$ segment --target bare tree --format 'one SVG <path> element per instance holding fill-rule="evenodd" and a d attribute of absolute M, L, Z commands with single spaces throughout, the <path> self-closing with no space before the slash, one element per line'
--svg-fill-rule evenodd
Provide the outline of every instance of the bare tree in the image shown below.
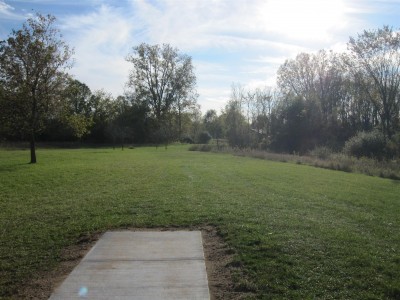
<path fill-rule="evenodd" d="M 393 122 L 399 118 L 399 111 L 400 105 L 399 101 L 400 75 L 400 33 L 385 25 L 382 29 L 365 31 L 356 38 L 350 38 L 348 47 L 352 54 L 348 63 L 351 68 L 358 74 L 362 74 L 362 81 L 363 87 L 368 93 L 369 97 L 379 114 L 383 132 L 385 136 L 390 138 L 394 132 Z"/>
<path fill-rule="evenodd" d="M 133 68 L 129 76 L 128 86 L 134 89 L 135 94 L 139 101 L 143 101 L 147 103 L 151 109 L 153 115 L 160 124 L 175 105 L 179 102 L 178 108 L 182 110 L 182 105 L 186 100 L 193 99 L 196 81 L 196 77 L 194 73 L 191 57 L 187 55 L 180 54 L 178 50 L 167 44 L 162 46 L 156 45 L 152 46 L 144 43 L 133 48 L 133 52 L 125 59 L 133 64 Z"/>
<path fill-rule="evenodd" d="M 196 93 L 190 93 L 190 95 L 180 95 L 176 97 L 176 101 L 174 105 L 174 109 L 176 110 L 177 116 L 178 136 L 178 140 L 181 140 L 182 136 L 183 126 L 182 122 L 183 114 L 190 111 L 195 109 L 196 105 L 196 100 L 198 96 Z"/>
<path fill-rule="evenodd" d="M 270 120 L 271 116 L 272 108 L 274 104 L 274 95 L 272 89 L 268 87 L 264 87 L 266 88 L 260 89 L 261 88 L 256 89 L 255 94 L 256 118 L 256 129 L 258 133 L 265 136 L 269 136 L 270 132 Z"/>
<path fill-rule="evenodd" d="M 231 89 L 231 94 L 230 99 L 227 104 L 223 113 L 223 117 L 225 126 L 226 134 L 230 145 L 234 147 L 242 147 L 247 146 L 248 139 L 248 135 L 246 133 L 248 127 L 246 121 L 243 110 L 243 106 L 245 98 L 245 93 L 243 87 L 239 84 L 232 84 Z"/>
<path fill-rule="evenodd" d="M 286 60 L 284 64 L 280 66 L 278 70 L 277 83 L 279 87 L 284 94 L 289 94 L 291 93 L 297 96 L 302 98 L 306 101 L 310 101 L 314 99 L 316 91 L 315 86 L 317 76 L 316 71 L 315 60 L 312 54 L 304 53 L 300 53 L 293 59 Z"/>

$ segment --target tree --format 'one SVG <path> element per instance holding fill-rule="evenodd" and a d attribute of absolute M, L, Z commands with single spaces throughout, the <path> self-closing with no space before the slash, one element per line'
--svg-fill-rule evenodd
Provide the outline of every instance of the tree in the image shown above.
<path fill-rule="evenodd" d="M 282 99 L 274 110 L 274 121 L 272 125 L 273 133 L 271 144 L 273 150 L 292 153 L 293 152 L 299 152 L 303 153 L 307 150 L 312 149 L 312 139 L 314 135 L 309 115 L 310 111 L 307 106 L 307 102 L 302 97 L 296 96 L 290 96 L 292 97 Z"/>
<path fill-rule="evenodd" d="M 142 102 L 136 101 L 135 97 L 128 95 L 127 97 L 131 103 L 130 107 L 126 113 L 128 114 L 127 119 L 127 123 L 131 126 L 133 131 L 132 134 L 132 139 L 134 139 L 135 143 L 141 143 L 148 142 L 149 134 L 151 127 L 151 122 L 148 117 L 149 113 L 149 107 Z"/>
<path fill-rule="evenodd" d="M 132 141 L 133 139 L 134 130 L 132 125 L 133 123 L 132 116 L 134 112 L 131 104 L 126 97 L 122 96 L 118 96 L 113 102 L 115 113 L 109 121 L 106 130 L 108 134 L 112 139 L 114 147 L 117 140 L 120 142 L 122 150 L 124 149 L 124 143 L 128 140 Z"/>
<path fill-rule="evenodd" d="M 19 129 L 24 136 L 28 136 L 30 144 L 31 163 L 36 163 L 35 135 L 43 128 L 45 119 L 56 111 L 62 98 L 60 96 L 65 83 L 66 75 L 65 70 L 70 67 L 69 62 L 72 52 L 62 39 L 58 30 L 54 27 L 55 17 L 50 15 L 44 16 L 36 13 L 36 17 L 29 18 L 23 25 L 21 30 L 13 30 L 7 40 L 0 43 L 0 84 L 3 90 L 3 95 L 8 117 L 12 119 L 15 126 L 14 130 Z"/>
<path fill-rule="evenodd" d="M 196 105 L 196 99 L 198 95 L 195 93 L 191 93 L 191 97 L 181 95 L 177 97 L 174 107 L 176 111 L 177 116 L 178 136 L 178 140 L 181 140 L 183 131 L 183 118 L 185 113 L 190 112 L 190 111 L 195 109 Z"/>
<path fill-rule="evenodd" d="M 112 132 L 108 132 L 110 125 L 115 118 L 118 114 L 117 104 L 114 100 L 111 94 L 106 92 L 103 90 L 97 90 L 91 95 L 89 103 L 91 110 L 91 117 L 93 121 L 93 125 L 90 132 L 89 139 L 96 142 L 104 142 L 107 138 L 107 134 L 112 136 Z"/>
<path fill-rule="evenodd" d="M 190 56 L 179 53 L 178 49 L 174 48 L 167 44 L 162 46 L 156 45 L 149 45 L 144 43 L 133 48 L 133 53 L 127 56 L 126 60 L 132 64 L 133 68 L 129 76 L 128 86 L 134 89 L 135 95 L 138 101 L 145 102 L 149 107 L 159 126 L 168 123 L 164 119 L 168 117 L 173 107 L 178 108 L 180 115 L 186 103 L 193 104 L 193 100 L 196 96 L 195 90 L 196 78 L 193 68 L 192 61 Z"/>
<path fill-rule="evenodd" d="M 242 113 L 240 103 L 232 97 L 226 106 L 223 114 L 226 133 L 226 136 L 231 147 L 243 147 L 247 146 L 246 141 L 248 140 L 246 136 L 247 128 L 246 120 Z"/>
<path fill-rule="evenodd" d="M 15 134 L 12 129 L 14 123 L 12 121 L 9 115 L 8 116 L 9 113 L 12 109 L 12 107 L 5 97 L 5 90 L 1 84 L 0 82 L 0 141 L 12 135 L 12 132 L 15 136 Z"/>
<path fill-rule="evenodd" d="M 256 126 L 257 130 L 262 130 L 263 134 L 270 135 L 270 118 L 275 99 L 277 93 L 272 91 L 271 88 L 266 87 L 263 89 L 256 89 L 255 95 L 256 99 L 256 119 L 257 117 Z"/>
<path fill-rule="evenodd" d="M 217 114 L 216 110 L 212 109 L 209 109 L 205 114 L 203 118 L 203 123 L 206 130 L 208 132 L 211 134 L 212 138 L 216 139 L 217 143 L 217 147 L 219 147 L 219 140 L 222 136 L 222 132 L 223 128 L 222 124 L 221 119 Z"/>
<path fill-rule="evenodd" d="M 277 78 L 277 82 L 279 87 L 284 94 L 289 94 L 291 93 L 298 97 L 300 97 L 307 101 L 311 101 L 315 98 L 316 94 L 315 85 L 317 77 L 316 71 L 315 60 L 312 54 L 304 53 L 300 53 L 293 59 L 286 60 L 284 64 L 278 69 Z"/>
<path fill-rule="evenodd" d="M 313 135 L 317 144 L 337 148 L 344 142 L 343 137 L 347 136 L 347 130 L 343 130 L 348 125 L 349 103 L 352 99 L 351 92 L 353 85 L 353 81 L 349 80 L 347 69 L 343 63 L 345 55 L 340 55 L 330 51 L 321 50 L 314 54 L 301 53 L 294 59 L 288 60 L 278 69 L 278 85 L 282 94 L 282 99 L 296 101 L 300 98 L 304 100 L 304 104 L 314 132 Z M 307 143 L 311 145 L 314 143 Z"/>
<path fill-rule="evenodd" d="M 255 91 L 255 101 L 253 111 L 254 116 L 252 124 L 253 131 L 257 132 L 257 138 L 256 140 L 258 144 L 257 146 L 264 149 L 268 148 L 270 142 L 271 128 L 271 115 L 277 93 L 274 93 L 271 88 L 265 87 L 262 89 L 258 87 Z"/>
<path fill-rule="evenodd" d="M 197 137 L 202 129 L 202 113 L 199 105 L 195 105 L 193 109 L 191 110 L 190 114 L 188 114 L 190 122 L 190 129 L 189 131 L 191 136 L 193 140 Z"/>
<path fill-rule="evenodd" d="M 206 112 L 203 118 L 203 123 L 206 130 L 210 133 L 213 138 L 219 140 L 217 139 L 221 138 L 222 128 L 220 120 L 215 109 L 211 109 L 207 111 Z"/>
<path fill-rule="evenodd" d="M 93 122 L 91 114 L 90 99 L 92 94 L 89 87 L 85 84 L 75 79 L 69 78 L 68 83 L 64 91 L 64 105 L 61 120 L 72 132 L 74 137 L 81 139 L 85 135 L 89 133 L 91 127 Z"/>
<path fill-rule="evenodd" d="M 70 112 L 76 114 L 82 115 L 89 116 L 91 109 L 89 104 L 90 100 L 92 94 L 90 88 L 86 84 L 81 82 L 78 80 L 69 77 L 66 87 L 64 91 L 64 96 L 67 100 L 65 104 Z"/>
<path fill-rule="evenodd" d="M 348 62 L 351 69 L 357 74 L 362 74 L 362 84 L 379 115 L 383 134 L 389 138 L 393 135 L 395 128 L 395 122 L 399 121 L 400 99 L 399 95 L 400 87 L 400 33 L 385 25 L 382 29 L 365 31 L 356 38 L 350 38 L 348 47 L 352 54 Z"/>

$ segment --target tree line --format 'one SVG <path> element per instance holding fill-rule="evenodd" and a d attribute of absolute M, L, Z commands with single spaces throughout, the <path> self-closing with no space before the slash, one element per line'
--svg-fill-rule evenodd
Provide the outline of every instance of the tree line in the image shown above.
<path fill-rule="evenodd" d="M 104 90 L 92 92 L 87 85 L 70 76 L 67 72 L 72 67 L 71 60 L 73 52 L 63 40 L 59 31 L 55 26 L 55 17 L 37 14 L 22 25 L 22 29 L 12 31 L 7 40 L 0 41 L 0 140 L 26 140 L 30 143 L 31 163 L 36 163 L 36 141 L 68 141 L 77 140 L 85 142 L 110 143 L 166 143 L 189 136 L 196 136 L 198 127 L 193 124 L 200 114 L 199 108 L 197 104 L 196 81 L 191 57 L 181 53 L 170 45 L 149 45 L 144 43 L 134 47 L 126 59 L 132 67 L 127 84 L 128 89 L 126 93 L 115 98 Z"/>
<path fill-rule="evenodd" d="M 305 153 L 317 147 L 326 147 L 336 151 L 343 149 L 358 151 L 364 151 L 362 155 L 369 156 L 384 156 L 391 157 L 400 155 L 400 32 L 385 26 L 377 30 L 364 31 L 355 38 L 350 38 L 347 52 L 339 53 L 331 51 L 321 50 L 316 53 L 300 53 L 293 59 L 287 59 L 279 68 L 277 74 L 277 86 L 274 90 L 269 88 L 252 90 L 246 90 L 238 84 L 232 86 L 231 98 L 220 117 L 225 123 L 225 133 L 231 146 L 260 148 L 289 153 Z"/>
<path fill-rule="evenodd" d="M 73 51 L 62 39 L 60 32 L 55 28 L 55 17 L 38 14 L 25 22 L 20 30 L 13 30 L 7 40 L 0 42 L 0 140 L 28 140 L 31 146 L 31 162 L 36 162 L 35 141 L 75 141 L 118 144 L 133 143 L 167 144 L 174 141 L 206 143 L 210 139 L 225 140 L 233 147 L 262 149 L 290 153 L 305 153 L 317 147 L 325 147 L 335 150 L 347 149 L 357 155 L 394 157 L 400 155 L 400 33 L 387 26 L 380 29 L 365 31 L 348 41 L 348 51 L 343 53 L 321 50 L 315 53 L 300 53 L 293 59 L 286 60 L 277 71 L 277 88 L 266 87 L 249 90 L 238 84 L 233 84 L 230 98 L 222 112 L 210 110 L 202 114 L 197 103 L 196 78 L 191 58 L 170 45 L 150 45 L 144 43 L 134 47 L 126 59 L 131 65 L 131 71 L 127 80 L 127 91 L 122 95 L 115 97 L 103 90 L 91 91 L 88 86 L 69 75 Z"/>

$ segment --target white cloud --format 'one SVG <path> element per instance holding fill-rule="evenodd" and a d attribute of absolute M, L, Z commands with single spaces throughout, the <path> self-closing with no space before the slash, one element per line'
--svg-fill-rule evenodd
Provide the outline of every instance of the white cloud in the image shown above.
<path fill-rule="evenodd" d="M 0 13 L 8 14 L 9 13 L 13 10 L 14 10 L 14 8 L 3 1 L 0 1 Z"/>
<path fill-rule="evenodd" d="M 80 1 L 76 0 L 38 0 L 30 1 L 24 0 L 24 3 L 37 3 L 61 7 L 76 8 L 58 16 L 61 25 L 61 29 L 69 44 L 75 48 L 75 65 L 71 72 L 93 90 L 103 88 L 116 96 L 122 93 L 131 66 L 124 60 L 132 47 L 143 42 L 154 44 L 169 43 L 187 54 L 192 56 L 198 83 L 199 101 L 203 109 L 223 107 L 229 97 L 231 82 L 241 82 L 244 86 L 253 87 L 274 85 L 277 69 L 287 58 L 294 58 L 299 52 L 312 52 L 323 48 L 341 51 L 346 48 L 347 38 L 368 27 L 365 17 L 372 14 L 378 10 L 388 12 L 398 0 L 303 0 L 164 0 L 127 0 L 123 1 L 91 0 Z M 0 0 L 0 18 L 24 18 L 25 10 L 18 11 L 4 1 Z M 79 12 L 79 7 L 86 8 Z"/>
<path fill-rule="evenodd" d="M 125 82 L 127 81 L 130 65 L 124 60 L 129 51 L 130 43 L 132 40 L 132 23 L 126 18 L 121 17 L 122 13 L 120 9 L 116 9 L 102 4 L 97 10 L 87 15 L 67 17 L 63 20 L 62 29 L 71 46 L 75 48 L 75 64 L 72 71 L 80 81 L 86 82 L 92 90 L 104 88 L 115 96 L 123 93 Z"/>
<path fill-rule="evenodd" d="M 336 34 L 350 24 L 346 20 L 347 8 L 343 0 L 327 1 L 307 0 L 303 1 L 293 0 L 276 0 L 266 1 L 262 0 L 248 1 L 244 0 L 228 1 L 187 1 L 183 0 L 169 1 L 150 1 L 139 0 L 130 2 L 135 13 L 133 17 L 139 24 L 140 30 L 140 37 L 151 43 L 169 43 L 174 45 L 184 52 L 189 53 L 212 49 L 217 53 L 225 52 L 235 58 L 216 64 L 206 65 L 195 60 L 201 104 L 206 106 L 219 102 L 215 99 L 227 98 L 216 95 L 216 90 L 210 87 L 220 86 L 220 91 L 229 89 L 232 82 L 241 82 L 245 85 L 259 85 L 259 81 L 264 81 L 268 85 L 274 85 L 276 69 L 288 58 L 294 58 L 298 53 L 316 50 L 314 46 L 319 45 L 317 50 L 323 48 L 334 40 Z"/>
<path fill-rule="evenodd" d="M 20 20 L 24 19 L 24 17 L 16 13 L 14 7 L 8 4 L 4 1 L 0 0 L 0 17 L 1 19 L 16 20 Z"/>
<path fill-rule="evenodd" d="M 229 86 L 223 88 L 222 87 L 210 88 L 206 87 L 202 88 L 199 88 L 198 92 L 202 95 L 201 103 L 201 110 L 204 112 L 211 109 L 215 109 L 219 113 L 225 106 L 229 99 L 231 91 Z"/>
<path fill-rule="evenodd" d="M 265 20 L 263 25 L 267 31 L 276 32 L 292 39 L 304 42 L 308 40 L 331 41 L 334 32 L 343 28 L 346 26 L 345 15 L 345 3 L 341 0 L 330 1 L 310 0 L 304 0 L 300 1 L 292 0 L 272 0 L 265 3 L 259 11 L 260 20 Z"/>
<path fill-rule="evenodd" d="M 278 66 L 284 63 L 287 58 L 288 60 L 288 56 L 280 55 L 281 56 L 275 55 L 276 56 L 268 55 L 261 55 L 258 57 L 247 60 L 250 62 L 262 64 L 265 64 Z"/>
<path fill-rule="evenodd" d="M 146 34 L 151 41 L 156 43 L 165 42 L 172 43 L 183 49 L 191 49 L 201 47 L 231 47 L 236 41 L 228 37 L 239 37 L 248 36 L 248 40 L 252 38 L 257 40 L 261 37 L 286 38 L 302 42 L 306 40 L 317 41 L 331 41 L 336 31 L 344 29 L 348 24 L 345 19 L 347 8 L 345 0 L 326 1 L 314 0 L 272 0 L 268 1 L 260 0 L 249 1 L 245 0 L 227 1 L 151 1 L 140 0 L 131 2 L 136 18 L 146 29 Z"/>

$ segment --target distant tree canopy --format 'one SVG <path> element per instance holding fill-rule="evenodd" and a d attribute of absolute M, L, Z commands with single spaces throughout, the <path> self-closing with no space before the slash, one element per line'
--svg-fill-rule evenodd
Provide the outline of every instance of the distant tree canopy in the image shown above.
<path fill-rule="evenodd" d="M 156 143 L 180 140 L 182 136 L 194 136 L 200 122 L 196 119 L 198 115 L 197 94 L 195 89 L 196 81 L 191 58 L 169 45 L 162 46 L 142 44 L 134 48 L 127 60 L 134 64 L 128 83 L 132 89 L 123 96 L 115 97 L 103 90 L 91 91 L 86 84 L 68 75 L 66 71 L 70 66 L 72 51 L 61 39 L 59 32 L 54 26 L 55 17 L 38 14 L 22 25 L 22 30 L 13 30 L 8 39 L 0 43 L 0 140 L 29 140 L 31 147 L 31 162 L 36 163 L 35 140 L 60 142 L 77 140 L 85 142 L 123 144 L 127 142 L 134 143 Z"/>
<path fill-rule="evenodd" d="M 364 89 L 369 101 L 373 106 L 378 116 L 378 121 L 384 136 L 390 138 L 398 128 L 399 124 L 400 96 L 400 32 L 386 26 L 381 29 L 369 31 L 365 31 L 356 38 L 350 38 L 348 45 L 351 55 L 347 58 L 346 63 L 350 66 L 349 70 L 353 76 L 357 78 L 360 85 Z"/>
<path fill-rule="evenodd" d="M 349 53 L 343 53 L 321 50 L 316 53 L 300 53 L 293 59 L 288 59 L 280 67 L 277 73 L 277 90 L 260 96 L 260 91 L 245 91 L 237 85 L 233 86 L 231 98 L 224 112 L 226 136 L 231 146 L 264 148 L 276 151 L 304 153 L 318 146 L 326 146 L 335 150 L 340 150 L 350 138 L 357 136 L 352 142 L 366 136 L 376 143 L 367 147 L 375 150 L 367 152 L 376 157 L 377 149 L 387 156 L 399 153 L 400 145 L 396 145 L 400 135 L 400 33 L 387 26 L 377 30 L 365 31 L 356 38 L 350 38 L 348 45 Z M 376 138 L 376 130 L 382 133 L 385 142 Z M 252 131 L 246 131 L 249 125 Z M 365 132 L 371 132 L 370 136 Z"/>

